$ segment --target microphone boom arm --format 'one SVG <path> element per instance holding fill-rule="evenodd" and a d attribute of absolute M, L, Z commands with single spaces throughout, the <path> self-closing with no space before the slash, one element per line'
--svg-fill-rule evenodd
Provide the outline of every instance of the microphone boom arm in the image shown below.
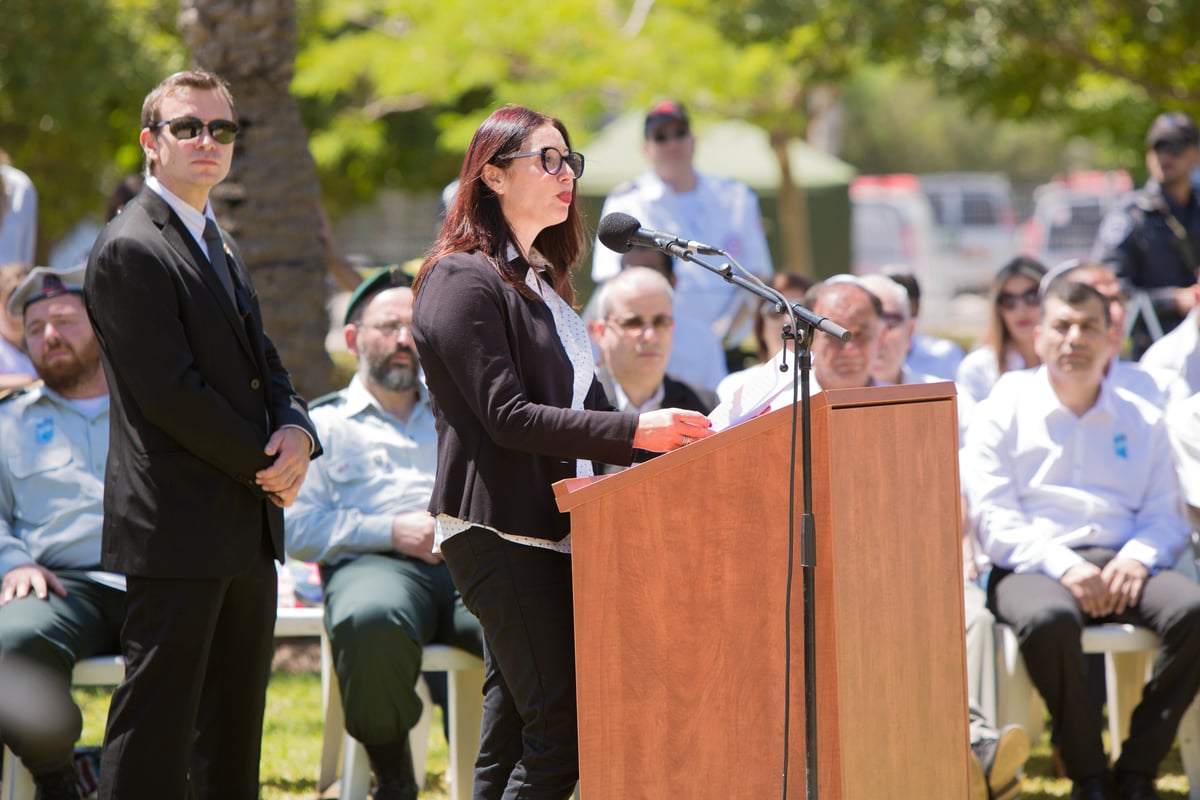
<path fill-rule="evenodd" d="M 717 275 L 726 281 L 776 305 L 791 309 L 791 313 L 800 321 L 815 329 L 832 336 L 843 342 L 848 342 L 851 337 L 850 332 L 827 317 L 820 316 L 798 303 L 790 303 L 778 292 L 758 282 L 754 282 L 736 274 L 730 264 L 718 266 L 702 258 L 693 250 L 674 242 L 666 244 L 663 248 L 667 253 L 682 260 L 694 263 Z M 714 249 L 714 254 L 719 254 L 736 264 L 736 260 L 726 252 Z"/>

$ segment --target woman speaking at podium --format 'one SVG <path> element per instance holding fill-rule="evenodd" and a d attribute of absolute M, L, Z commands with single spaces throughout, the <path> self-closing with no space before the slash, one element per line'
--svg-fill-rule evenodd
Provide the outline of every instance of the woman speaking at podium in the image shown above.
<path fill-rule="evenodd" d="M 584 167 L 584 155 L 571 150 L 567 130 L 561 121 L 521 107 L 505 106 L 492 113 L 475 132 L 461 170 L 459 187 L 439 236 L 416 277 L 413 333 L 431 396 L 438 429 L 438 466 L 430 509 L 436 518 L 435 541 L 468 608 L 479 618 L 486 638 L 483 724 L 473 792 L 475 800 L 561 800 L 571 794 L 578 779 L 578 766 L 569 517 L 557 509 L 551 484 L 563 479 L 591 475 L 591 461 L 629 465 L 634 448 L 665 452 L 710 434 L 705 415 L 671 408 L 639 414 L 615 412 L 595 378 L 591 346 L 585 327 L 575 311 L 570 271 L 585 243 L 575 188 Z"/>

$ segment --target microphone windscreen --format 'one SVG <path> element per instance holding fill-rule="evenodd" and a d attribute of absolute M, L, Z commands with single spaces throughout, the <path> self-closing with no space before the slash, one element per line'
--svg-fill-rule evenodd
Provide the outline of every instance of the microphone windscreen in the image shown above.
<path fill-rule="evenodd" d="M 607 215 L 601 219 L 597 231 L 598 238 L 605 247 L 618 253 L 627 252 L 633 248 L 632 238 L 641 227 L 641 223 L 635 218 L 630 215 L 619 212 L 615 212 Z"/>

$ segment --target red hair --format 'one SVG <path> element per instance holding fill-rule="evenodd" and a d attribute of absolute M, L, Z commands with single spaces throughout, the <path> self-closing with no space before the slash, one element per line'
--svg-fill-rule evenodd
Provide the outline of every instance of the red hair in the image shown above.
<path fill-rule="evenodd" d="M 561 134 L 569 150 L 571 141 L 565 126 L 557 119 L 516 105 L 506 105 L 493 112 L 477 129 L 468 148 L 460 174 L 458 187 L 438 238 L 426 256 L 414 283 L 414 291 L 418 291 L 423 277 L 439 259 L 454 253 L 480 251 L 489 256 L 504 280 L 525 296 L 534 296 L 522 277 L 517 275 L 508 267 L 507 247 L 514 238 L 496 195 L 482 179 L 484 166 L 490 164 L 503 168 L 511 162 L 513 156 L 523 151 L 534 131 L 547 124 L 553 125 Z M 570 271 L 582 252 L 584 244 L 583 224 L 578 208 L 576 191 L 572 198 L 565 221 L 540 231 L 532 245 L 551 265 L 550 282 L 555 292 L 573 306 L 575 297 Z"/>

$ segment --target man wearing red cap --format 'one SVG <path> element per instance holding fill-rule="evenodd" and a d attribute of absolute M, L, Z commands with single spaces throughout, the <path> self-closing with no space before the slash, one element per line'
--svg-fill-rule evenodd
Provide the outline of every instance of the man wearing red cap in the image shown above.
<path fill-rule="evenodd" d="M 724 250 L 748 270 L 763 277 L 774 271 L 764 234 L 757 197 L 747 185 L 735 179 L 704 174 L 694 169 L 695 140 L 687 113 L 679 102 L 667 100 L 652 106 L 646 117 L 644 127 L 644 151 L 653 168 L 632 181 L 615 188 L 605 202 L 601 216 L 620 211 L 638 219 L 643 227 L 666 231 L 685 239 L 701 241 Z M 735 347 L 749 331 L 747 311 L 757 307 L 757 298 L 695 264 L 676 261 L 675 314 L 696 319 L 712 329 L 715 335 L 729 347 Z M 594 249 L 592 278 L 600 284 L 620 272 L 620 256 L 597 242 Z M 696 383 L 696 377 L 682 374 L 676 376 Z M 677 342 L 677 346 L 688 347 L 688 342 Z"/>

